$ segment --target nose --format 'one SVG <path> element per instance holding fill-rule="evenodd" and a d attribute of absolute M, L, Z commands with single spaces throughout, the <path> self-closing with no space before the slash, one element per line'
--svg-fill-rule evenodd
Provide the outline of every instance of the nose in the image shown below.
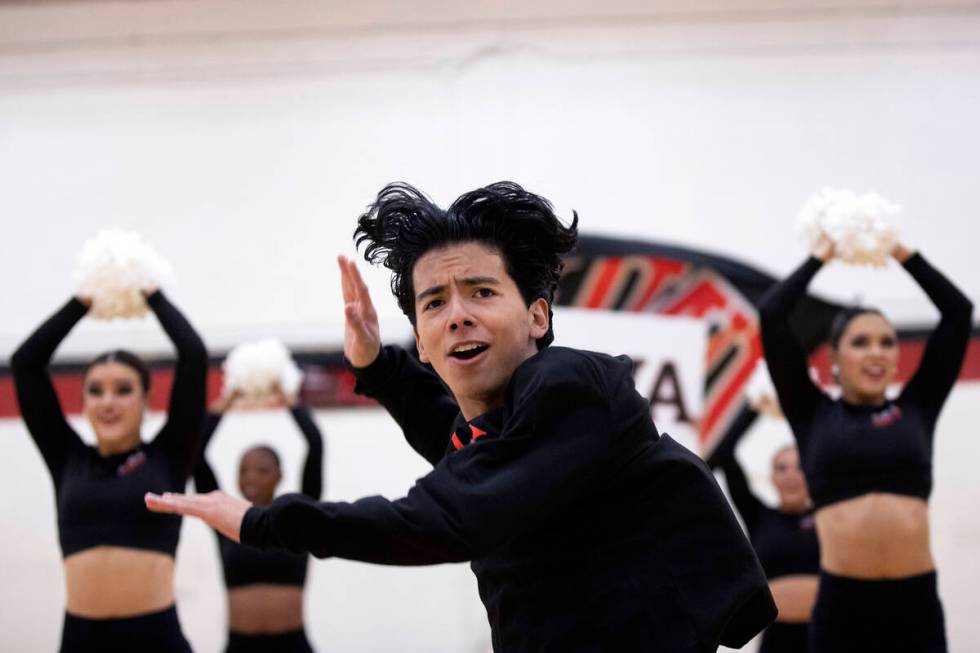
<path fill-rule="evenodd" d="M 103 407 L 111 406 L 115 401 L 115 397 L 114 393 L 108 391 L 104 392 L 98 397 L 96 402 L 98 406 Z"/>
<path fill-rule="evenodd" d="M 458 296 L 454 296 L 449 300 L 448 323 L 448 327 L 450 331 L 455 331 L 463 327 L 472 327 L 475 323 L 473 317 L 464 301 Z"/>

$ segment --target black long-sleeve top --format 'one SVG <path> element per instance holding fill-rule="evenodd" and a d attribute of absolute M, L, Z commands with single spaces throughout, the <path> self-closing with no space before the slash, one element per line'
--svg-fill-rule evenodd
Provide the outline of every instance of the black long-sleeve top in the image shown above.
<path fill-rule="evenodd" d="M 11 361 L 17 398 L 24 421 L 49 470 L 55 486 L 60 540 L 63 557 L 101 544 L 159 551 L 174 556 L 181 522 L 180 516 L 147 512 L 143 499 L 145 492 L 183 492 L 194 459 L 205 408 L 207 353 L 203 342 L 185 318 L 158 290 L 146 300 L 178 352 L 166 423 L 151 442 L 142 442 L 130 451 L 102 457 L 95 448 L 85 445 L 67 422 L 47 370 L 55 349 L 88 309 L 74 297 L 44 323 L 14 352 Z"/>
<path fill-rule="evenodd" d="M 746 429 L 734 428 L 734 436 L 721 443 L 712 457 L 712 463 L 718 465 L 723 472 L 730 496 L 744 523 L 752 544 L 769 580 L 789 575 L 819 573 L 819 547 L 812 510 L 799 513 L 786 512 L 766 506 L 752 491 L 742 468 L 735 456 L 735 449 Z M 755 415 L 745 415 L 751 418 Z"/>
<path fill-rule="evenodd" d="M 971 329 L 972 303 L 919 254 L 912 255 L 903 265 L 940 311 L 941 320 L 929 338 L 918 369 L 897 398 L 875 407 L 855 405 L 828 397 L 809 379 L 806 353 L 789 328 L 788 316 L 823 263 L 811 256 L 790 276 L 767 293 L 760 302 L 761 332 L 767 362 L 782 408 L 798 441 L 803 467 L 816 508 L 872 492 L 884 492 L 928 498 L 932 487 L 932 449 L 934 428 L 941 408 L 955 382 L 964 357 Z"/>
<path fill-rule="evenodd" d="M 282 584 L 303 587 L 306 579 L 308 554 L 283 551 L 264 551 L 237 543 L 216 532 L 226 586 L 229 589 L 257 583 Z M 308 449 L 302 472 L 301 493 L 317 501 L 321 497 L 323 482 L 322 476 L 324 447 L 321 434 L 308 409 L 302 406 L 295 406 L 289 410 L 307 443 Z M 201 493 L 219 489 L 217 480 L 205 457 L 206 449 L 223 415 L 209 412 L 202 436 L 201 454 L 194 471 L 195 489 Z"/>
<path fill-rule="evenodd" d="M 709 470 L 697 457 L 654 428 L 648 403 L 634 390 L 629 360 L 559 347 L 546 348 L 517 367 L 507 387 L 504 404 L 466 424 L 452 398 L 438 378 L 401 349 L 385 347 L 374 364 L 358 372 L 358 391 L 378 398 L 400 424 L 410 444 L 436 466 L 402 498 L 393 502 L 376 495 L 351 503 L 318 503 L 298 495 L 280 497 L 270 507 L 249 509 L 240 532 L 242 542 L 261 547 L 274 546 L 382 564 L 420 565 L 470 560 L 488 616 L 495 651 L 714 651 L 719 642 L 740 646 L 775 618 L 775 608 L 760 566 Z"/>

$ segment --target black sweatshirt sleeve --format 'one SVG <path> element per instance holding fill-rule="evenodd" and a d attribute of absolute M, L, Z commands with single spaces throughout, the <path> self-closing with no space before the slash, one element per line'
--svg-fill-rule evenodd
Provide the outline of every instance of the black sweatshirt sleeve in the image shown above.
<path fill-rule="evenodd" d="M 935 421 L 959 373 L 970 338 L 973 306 L 970 300 L 944 276 L 927 262 L 920 254 L 915 253 L 905 262 L 904 267 L 927 295 L 940 312 L 941 320 L 928 339 L 919 367 L 904 389 L 903 397 L 912 399 Z"/>
<path fill-rule="evenodd" d="M 222 414 L 208 411 L 201 436 L 200 448 L 193 474 L 195 489 L 198 493 L 205 493 L 220 489 L 213 470 L 207 461 L 206 454 L 207 447 L 223 416 Z"/>
<path fill-rule="evenodd" d="M 54 352 L 65 337 L 87 312 L 87 307 L 73 297 L 24 341 L 11 357 L 11 366 L 19 408 L 26 425 L 55 481 L 59 482 L 66 456 L 70 448 L 85 446 L 67 422 L 47 369 Z"/>
<path fill-rule="evenodd" d="M 805 293 L 808 285 L 823 264 L 819 259 L 811 256 L 787 278 L 770 289 L 760 300 L 758 305 L 761 334 L 766 362 L 777 393 L 780 404 L 798 439 L 805 434 L 796 425 L 810 417 L 823 396 L 822 392 L 812 381 L 809 375 L 807 353 L 792 331 L 789 321 L 790 313 Z"/>
<path fill-rule="evenodd" d="M 202 340 L 187 320 L 167 299 L 162 292 L 156 291 L 146 301 L 156 315 L 161 325 L 175 346 L 177 359 L 169 403 L 167 421 L 155 438 L 153 445 L 164 450 L 173 462 L 181 464 L 189 474 L 197 454 L 199 436 L 205 413 L 207 368 L 208 362 L 206 349 Z"/>
<path fill-rule="evenodd" d="M 528 528 L 544 514 L 562 509 L 582 499 L 608 467 L 611 448 L 610 425 L 613 421 L 601 372 L 585 359 L 573 366 L 522 366 L 511 381 L 508 399 L 514 410 L 507 412 L 500 437 L 484 437 L 444 457 L 431 473 L 418 480 L 405 498 L 394 501 L 374 496 L 351 503 L 318 503 L 297 494 L 280 497 L 270 507 L 248 509 L 240 531 L 242 543 L 265 548 L 283 547 L 297 552 L 308 551 L 319 557 L 333 556 L 382 564 L 415 565 L 462 561 L 480 556 Z"/>
<path fill-rule="evenodd" d="M 294 406 L 290 411 L 295 421 L 299 427 L 307 443 L 308 449 L 302 473 L 301 492 L 305 495 L 315 500 L 319 500 L 322 494 L 323 482 L 322 476 L 324 452 L 323 440 L 320 431 L 308 409 L 303 406 Z"/>
<path fill-rule="evenodd" d="M 432 464 L 436 465 L 446 452 L 454 421 L 460 413 L 454 398 L 435 373 L 426 367 L 400 346 L 384 346 L 372 364 L 364 368 L 351 368 L 357 380 L 355 389 L 358 393 L 374 398 L 384 407 L 400 426 L 410 446 Z"/>

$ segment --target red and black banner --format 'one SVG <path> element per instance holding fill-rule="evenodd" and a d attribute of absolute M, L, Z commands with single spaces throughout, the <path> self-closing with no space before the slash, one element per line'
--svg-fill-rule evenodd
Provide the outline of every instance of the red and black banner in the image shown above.
<path fill-rule="evenodd" d="M 755 303 L 778 279 L 749 266 L 718 255 L 657 243 L 597 237 L 582 237 L 574 255 L 568 259 L 556 304 L 590 309 L 691 317 L 707 321 L 708 339 L 706 346 L 703 409 L 699 424 L 699 445 L 707 455 L 740 419 L 745 403 L 743 391 L 762 353 Z M 829 383 L 829 352 L 823 344 L 834 317 L 843 306 L 808 295 L 796 308 L 789 322 L 803 345 L 813 353 L 813 363 L 820 372 L 822 382 Z M 898 327 L 901 344 L 899 382 L 908 378 L 917 366 L 929 330 Z M 980 379 L 980 334 L 975 329 L 960 379 Z M 650 338 L 657 338 L 656 329 L 651 329 Z"/>

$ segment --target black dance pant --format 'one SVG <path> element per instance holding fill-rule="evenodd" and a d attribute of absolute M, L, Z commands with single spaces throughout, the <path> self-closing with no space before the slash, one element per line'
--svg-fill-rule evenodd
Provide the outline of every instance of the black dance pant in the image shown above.
<path fill-rule="evenodd" d="M 774 622 L 764 630 L 758 653 L 808 653 L 808 623 L 788 623 Z"/>
<path fill-rule="evenodd" d="M 810 636 L 810 653 L 866 653 L 873 651 L 904 653 L 947 653 L 943 611 L 938 595 L 935 572 L 901 579 L 865 580 L 838 576 L 821 571 L 817 597 L 811 619 Z"/>
<path fill-rule="evenodd" d="M 101 653 L 131 652 L 144 653 L 191 653 L 191 649 L 180 628 L 175 607 L 171 606 L 163 611 L 123 618 L 89 619 L 65 613 L 60 653 L 89 653 L 97 651 Z"/>
<path fill-rule="evenodd" d="M 305 632 L 302 628 L 297 630 L 273 634 L 251 635 L 230 632 L 228 642 L 225 653 L 314 653 Z"/>

